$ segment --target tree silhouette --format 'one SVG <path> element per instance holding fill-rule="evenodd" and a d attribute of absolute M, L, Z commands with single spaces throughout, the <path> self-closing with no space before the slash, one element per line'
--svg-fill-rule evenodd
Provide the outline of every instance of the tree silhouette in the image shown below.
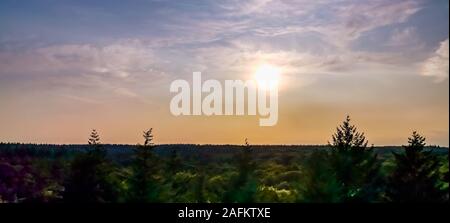
<path fill-rule="evenodd" d="M 341 184 L 336 178 L 336 174 L 332 166 L 329 165 L 330 161 L 329 153 L 325 151 L 314 151 L 311 155 L 306 161 L 304 165 L 304 176 L 301 183 L 302 188 L 300 188 L 301 192 L 298 202 L 326 203 L 335 203 L 343 201 L 343 189 Z"/>
<path fill-rule="evenodd" d="M 245 139 L 245 143 L 244 148 L 234 157 L 237 162 L 238 175 L 231 180 L 230 188 L 224 195 L 224 202 L 231 203 L 249 203 L 254 201 L 254 197 L 256 193 L 257 189 L 257 184 L 254 178 L 253 174 L 255 166 L 255 162 L 252 160 L 253 150 L 247 139 Z"/>
<path fill-rule="evenodd" d="M 152 128 L 151 128 L 148 130 L 143 132 L 144 142 L 144 146 L 152 146 L 154 145 L 153 141 Z"/>
<path fill-rule="evenodd" d="M 376 149 L 368 146 L 367 140 L 350 121 L 348 116 L 337 128 L 327 146 L 252 146 L 246 138 L 244 146 L 212 145 L 161 145 L 156 152 L 151 128 L 143 133 L 143 145 L 132 146 L 126 145 L 102 145 L 99 133 L 95 129 L 89 134 L 88 145 L 47 145 L 10 143 L 0 144 L 0 202 L 77 202 L 90 203 L 113 202 L 216 202 L 239 203 L 264 202 L 324 202 L 329 203 L 352 202 L 448 202 L 448 148 L 437 148 L 432 150 L 425 146 L 425 138 L 415 131 L 408 139 L 408 144 L 399 152 L 391 154 L 392 147 Z M 107 152 L 107 148 L 113 148 L 114 152 Z M 381 160 L 384 168 L 379 172 Z M 182 149 L 182 157 L 178 152 Z"/>
<path fill-rule="evenodd" d="M 343 151 L 350 150 L 366 150 L 368 142 L 365 137 L 363 133 L 358 132 L 356 126 L 350 124 L 351 119 L 348 115 L 341 125 L 336 128 L 336 132 L 332 136 L 332 141 L 331 145 L 332 145 L 334 149 Z"/>
<path fill-rule="evenodd" d="M 90 135 L 90 138 L 88 140 L 88 144 L 91 145 L 96 146 L 96 147 L 101 145 L 100 142 L 100 137 L 96 130 L 97 129 L 93 129 Z"/>
<path fill-rule="evenodd" d="M 128 200 L 132 202 L 156 202 L 158 199 L 158 194 L 157 181 L 155 176 L 158 169 L 156 157 L 153 155 L 152 151 L 154 147 L 153 140 L 152 127 L 148 130 L 143 132 L 144 144 L 142 145 L 138 145 L 136 149 L 135 148 L 134 159 L 132 165 L 132 174 L 129 180 L 129 196 Z"/>
<path fill-rule="evenodd" d="M 332 136 L 332 143 L 328 143 L 332 148 L 330 163 L 334 170 L 336 175 L 336 179 L 341 183 L 343 195 L 343 201 L 348 202 L 359 201 L 359 202 L 376 200 L 379 194 L 382 190 L 380 186 L 382 183 L 379 172 L 380 168 L 380 163 L 377 159 L 377 155 L 373 153 L 373 148 L 368 148 L 367 146 L 368 142 L 363 133 L 358 132 L 357 128 L 350 123 L 350 118 L 348 115 L 341 125 L 337 127 L 336 131 Z"/>
<path fill-rule="evenodd" d="M 65 189 L 63 197 L 66 202 L 81 202 L 85 203 L 96 202 L 112 202 L 116 201 L 116 189 L 112 183 L 111 174 L 115 172 L 111 163 L 106 158 L 106 154 L 100 142 L 100 138 L 96 130 L 92 130 L 88 142 L 92 149 L 85 153 L 78 154 L 72 161 L 70 166 L 69 175 L 64 184 Z"/>
<path fill-rule="evenodd" d="M 437 202 L 445 200 L 445 192 L 440 189 L 437 185 L 439 178 L 439 162 L 436 156 L 432 154 L 432 151 L 424 151 L 426 138 L 414 131 L 411 137 L 408 138 L 408 145 L 404 147 L 404 153 L 400 154 L 394 153 L 396 164 L 396 168 L 388 180 L 388 187 L 386 193 L 387 200 L 395 202 Z"/>

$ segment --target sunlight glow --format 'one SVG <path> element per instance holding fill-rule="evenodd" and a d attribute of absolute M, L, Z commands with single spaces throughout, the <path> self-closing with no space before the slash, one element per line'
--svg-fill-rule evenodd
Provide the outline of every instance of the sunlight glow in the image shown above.
<path fill-rule="evenodd" d="M 267 64 L 261 64 L 257 69 L 254 75 L 254 78 L 257 82 L 259 88 L 265 89 L 269 89 L 273 87 L 278 85 L 280 80 L 281 70 L 279 67 L 273 65 Z"/>

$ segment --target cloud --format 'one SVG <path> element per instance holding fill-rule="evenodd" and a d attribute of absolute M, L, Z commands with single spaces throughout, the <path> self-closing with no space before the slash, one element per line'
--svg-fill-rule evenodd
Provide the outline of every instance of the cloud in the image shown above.
<path fill-rule="evenodd" d="M 83 73 L 93 74 L 110 75 L 114 77 L 125 78 L 129 77 L 131 75 L 148 71 L 152 66 L 155 60 L 150 49 L 146 49 L 139 41 L 135 40 L 129 41 L 118 41 L 120 42 L 102 46 L 97 46 L 88 44 L 82 45 L 59 45 L 38 49 L 35 51 L 48 60 L 50 65 L 49 69 L 66 70 L 78 70 L 83 71 Z"/>
<path fill-rule="evenodd" d="M 381 27 L 402 23 L 406 21 L 423 7 L 418 0 L 389 0 L 365 1 L 345 0 L 341 1 L 323 0 L 314 1 L 304 0 L 251 0 L 247 1 L 233 0 L 219 0 L 207 5 L 215 13 L 209 14 L 195 11 L 179 12 L 176 17 L 170 18 L 170 22 L 163 25 L 166 32 L 166 40 L 158 41 L 167 45 L 202 44 L 207 44 L 212 41 L 223 40 L 233 40 L 242 38 L 263 36 L 267 38 L 293 34 L 298 36 L 316 33 L 321 40 L 326 40 L 327 44 L 342 48 L 348 47 L 351 42 L 359 37 L 365 32 Z"/>
<path fill-rule="evenodd" d="M 405 57 L 397 52 L 360 52 L 350 47 L 353 42 L 366 32 L 383 27 L 404 23 L 423 7 L 419 1 L 409 0 L 401 1 L 381 0 L 368 2 L 364 1 L 337 1 L 321 0 L 317 1 L 289 0 L 276 1 L 260 0 L 250 1 L 220 1 L 220 5 L 225 11 L 221 15 L 227 18 L 228 23 L 221 23 L 222 16 L 213 17 L 206 23 L 202 21 L 190 21 L 188 28 L 191 32 L 201 36 L 203 32 L 218 43 L 226 43 L 230 45 L 211 47 L 210 42 L 203 44 L 196 44 L 192 51 L 195 56 L 202 59 L 191 63 L 201 63 L 205 67 L 214 67 L 218 64 L 226 69 L 245 66 L 244 62 L 251 63 L 265 56 L 275 63 L 283 59 L 293 69 L 298 66 L 297 70 L 307 70 L 312 73 L 332 72 L 336 73 L 347 72 L 353 67 L 367 63 L 383 65 L 399 64 L 405 62 Z M 409 43 L 418 41 L 415 35 L 417 30 L 413 27 L 396 30 L 387 44 L 403 46 Z M 232 27 L 237 21 L 241 21 L 238 26 Z M 234 19 L 241 18 L 246 22 Z"/>
<path fill-rule="evenodd" d="M 419 1 L 409 0 L 387 0 L 367 1 L 344 0 L 340 1 L 324 0 L 313 1 L 305 0 L 219 0 L 214 2 L 204 1 L 199 8 L 189 1 L 180 5 L 167 1 L 162 9 L 155 6 L 152 10 L 159 13 L 166 12 L 177 16 L 165 16 L 161 14 L 161 20 L 154 25 L 158 32 L 138 36 L 131 40 L 127 39 L 105 44 L 64 44 L 41 48 L 23 54 L 16 64 L 8 70 L 21 70 L 30 69 L 31 73 L 44 73 L 73 74 L 102 85 L 109 85 L 112 91 L 119 86 L 116 82 L 140 82 L 156 80 L 165 76 L 176 76 L 189 75 L 191 71 L 201 70 L 222 75 L 232 72 L 248 72 L 245 68 L 263 60 L 285 66 L 293 73 L 301 73 L 305 71 L 312 73 L 338 73 L 349 72 L 353 68 L 367 63 L 385 65 L 390 65 L 406 57 L 393 52 L 359 52 L 349 46 L 364 33 L 382 27 L 404 23 L 422 7 Z M 396 45 L 413 40 L 416 32 L 414 27 L 395 30 L 388 44 Z M 27 68 L 21 67 L 22 62 L 34 65 Z"/>
<path fill-rule="evenodd" d="M 4 80 L 14 80 L 18 83 L 31 86 L 29 91 L 45 91 L 58 92 L 55 96 L 61 95 L 69 99 L 92 104 L 119 97 L 134 98 L 140 100 L 144 93 L 153 86 L 157 86 L 157 81 L 165 79 L 166 74 L 159 68 L 163 63 L 155 56 L 152 48 L 138 40 L 121 40 L 106 44 L 61 44 L 27 50 L 26 52 L 0 52 L 0 78 L 7 78 Z M 136 92 L 129 90 L 137 88 Z M 89 91 L 89 95 L 84 94 Z"/>
<path fill-rule="evenodd" d="M 325 34 L 337 33 L 350 39 L 354 39 L 364 32 L 375 28 L 404 22 L 411 16 L 420 10 L 422 6 L 419 1 L 411 0 L 404 0 L 400 1 L 396 0 L 359 1 L 349 0 L 340 1 L 326 0 L 313 1 L 305 0 L 284 0 L 280 1 L 260 0 L 254 0 L 250 1 L 238 1 L 241 3 L 234 3 L 234 1 L 227 1 L 231 6 L 225 7 L 231 11 L 246 14 L 251 14 L 255 18 L 253 22 L 257 25 L 259 21 L 275 20 L 276 19 L 289 26 L 280 26 L 293 30 L 319 30 Z M 269 24 L 278 24 L 273 22 Z M 233 13 L 232 16 L 237 16 Z"/>
<path fill-rule="evenodd" d="M 2 73 L 29 73 L 33 72 L 40 73 L 59 73 L 62 75 L 66 73 L 73 73 L 93 75 L 107 75 L 119 78 L 125 78 L 151 70 L 157 59 L 153 55 L 151 49 L 147 48 L 139 40 L 124 40 L 113 43 L 104 45 L 84 44 L 66 44 L 56 45 L 34 49 L 19 53 L 0 52 L 0 58 L 2 58 Z M 27 63 L 27 67 L 22 65 Z"/>
<path fill-rule="evenodd" d="M 138 97 L 138 95 L 130 90 L 125 88 L 124 88 L 120 87 L 122 88 L 117 88 L 113 91 L 116 93 L 120 95 L 132 98 L 134 98 Z"/>
<path fill-rule="evenodd" d="M 395 29 L 392 34 L 392 35 L 386 43 L 387 46 L 404 46 L 411 45 L 414 43 L 418 43 L 419 41 L 417 37 L 417 32 L 415 27 L 405 27 L 407 28 L 399 29 Z"/>
<path fill-rule="evenodd" d="M 220 3 L 219 4 L 220 7 L 225 10 L 231 15 L 235 16 L 240 15 L 247 15 L 253 13 L 262 13 L 265 8 L 272 0 L 254 0 L 242 1 L 236 0 L 232 0 L 230 1 L 224 1 Z"/>
<path fill-rule="evenodd" d="M 447 79 L 449 74 L 449 39 L 445 39 L 447 40 L 441 42 L 439 47 L 424 63 L 422 69 L 422 75 L 427 76 L 434 77 L 435 81 L 437 82 L 441 82 Z"/>
<path fill-rule="evenodd" d="M 103 103 L 101 102 L 100 101 L 89 98 L 73 95 L 62 95 L 62 97 L 69 99 L 74 100 L 78 102 L 94 105 L 101 104 Z"/>

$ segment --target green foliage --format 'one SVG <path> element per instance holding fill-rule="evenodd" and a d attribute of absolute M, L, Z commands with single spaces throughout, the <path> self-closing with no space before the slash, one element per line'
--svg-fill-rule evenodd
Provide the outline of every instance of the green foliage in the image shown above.
<path fill-rule="evenodd" d="M 213 176 L 208 177 L 208 178 L 205 184 L 205 192 L 207 197 L 207 201 L 210 202 L 215 203 L 222 202 L 223 200 L 223 195 L 228 191 L 230 182 L 233 176 L 235 176 L 235 172 L 231 171 L 232 170 L 227 170 L 227 171 L 214 174 Z"/>
<path fill-rule="evenodd" d="M 382 190 L 382 181 L 380 175 L 380 170 L 381 164 L 371 148 L 366 147 L 368 143 L 363 133 L 358 132 L 356 127 L 350 123 L 350 119 L 348 115 L 343 123 L 337 127 L 336 131 L 332 136 L 332 142 L 330 143 L 331 151 L 315 151 L 306 162 L 304 167 L 305 173 L 301 187 L 302 192 L 299 197 L 300 201 L 311 202 L 366 202 L 377 201 Z"/>
<path fill-rule="evenodd" d="M 381 186 L 383 182 L 380 176 L 380 170 L 381 164 L 377 158 L 377 155 L 373 153 L 373 149 L 366 147 L 368 143 L 363 133 L 358 132 L 356 127 L 350 124 L 350 119 L 348 115 L 345 121 L 337 129 L 335 134 L 333 134 L 331 146 L 332 150 L 330 154 L 330 164 L 336 174 L 336 178 L 342 187 L 342 197 L 344 202 L 363 202 L 376 201 L 379 197 L 379 195 L 382 190 Z"/>
<path fill-rule="evenodd" d="M 449 197 L 448 149 L 431 151 L 425 147 L 425 138 L 416 133 L 409 139 L 409 145 L 403 148 L 404 152 L 392 154 L 392 149 L 377 149 L 375 153 L 373 148 L 367 147 L 368 143 L 363 133 L 359 133 L 348 117 L 337 129 L 328 146 L 281 147 L 261 146 L 250 146 L 246 139 L 245 146 L 212 146 L 184 145 L 154 146 L 153 141 L 152 128 L 144 132 L 144 145 L 126 146 L 126 150 L 108 149 L 118 147 L 114 145 L 102 145 L 97 131 L 93 130 L 86 146 L 78 151 L 63 149 L 61 145 L 56 149 L 48 150 L 45 145 L 0 144 L 0 202 L 81 202 L 85 203 L 112 202 L 149 202 L 206 203 L 227 202 L 231 203 L 276 202 L 338 203 L 343 202 L 433 202 L 448 201 Z M 6 145 L 8 149 L 2 149 Z"/>
<path fill-rule="evenodd" d="M 443 200 L 448 202 L 449 198 L 449 156 L 447 155 L 445 155 L 441 157 L 440 162 L 440 166 L 439 170 L 440 174 L 440 178 L 439 180 L 438 187 L 445 193 L 444 196 Z"/>
<path fill-rule="evenodd" d="M 245 141 L 245 145 L 241 152 L 236 155 L 235 159 L 237 163 L 238 174 L 231 179 L 230 185 L 230 189 L 224 193 L 223 201 L 227 203 L 249 203 L 254 202 L 254 197 L 257 191 L 257 183 L 254 177 L 255 162 L 252 159 L 252 149 L 248 142 L 247 138 Z"/>
<path fill-rule="evenodd" d="M 168 157 L 166 168 L 169 173 L 173 175 L 174 174 L 181 170 L 183 165 L 183 161 L 181 157 L 179 155 L 176 150 L 173 150 L 171 153 L 169 159 Z"/>
<path fill-rule="evenodd" d="M 439 166 L 439 159 L 429 151 L 424 151 L 425 141 L 425 137 L 421 136 L 417 132 L 413 132 L 412 136 L 408 140 L 409 145 L 404 147 L 404 154 L 399 154 L 395 153 L 396 167 L 389 179 L 389 186 L 386 192 L 386 197 L 389 201 L 398 202 L 436 202 L 443 201 L 445 193 L 442 188 L 439 187 L 438 183 L 440 179 Z"/>
<path fill-rule="evenodd" d="M 86 153 L 78 154 L 73 160 L 70 166 L 69 174 L 64 184 L 65 189 L 64 192 L 64 200 L 67 202 L 85 202 L 89 203 L 100 202 L 116 202 L 117 195 L 117 191 L 114 185 L 116 169 L 114 165 L 106 157 L 106 153 L 100 143 L 100 139 L 96 131 L 93 130 L 89 139 L 89 143 L 93 148 Z"/>
<path fill-rule="evenodd" d="M 131 164 L 132 173 L 129 179 L 128 186 L 128 201 L 133 202 L 157 202 L 158 200 L 159 189 L 158 186 L 158 159 L 154 156 L 152 152 L 153 146 L 153 142 L 152 128 L 146 131 L 145 130 L 143 135 L 144 139 L 144 145 L 138 145 L 135 150 L 134 159 L 132 165 Z"/>
<path fill-rule="evenodd" d="M 269 203 L 292 203 L 296 201 L 298 195 L 296 190 L 285 189 L 281 189 L 273 186 L 261 186 L 255 196 L 255 200 L 256 202 Z"/>
<path fill-rule="evenodd" d="M 345 198 L 343 184 L 339 181 L 336 175 L 336 170 L 330 164 L 330 160 L 331 158 L 329 153 L 325 151 L 317 151 L 312 154 L 305 164 L 305 172 L 302 183 L 301 193 L 299 199 L 300 202 L 328 203 L 342 202 Z"/>
<path fill-rule="evenodd" d="M 199 168 L 201 169 L 197 171 L 197 175 L 195 179 L 194 188 L 194 202 L 201 203 L 205 203 L 206 201 L 205 192 L 205 188 L 206 176 L 202 167 Z"/>

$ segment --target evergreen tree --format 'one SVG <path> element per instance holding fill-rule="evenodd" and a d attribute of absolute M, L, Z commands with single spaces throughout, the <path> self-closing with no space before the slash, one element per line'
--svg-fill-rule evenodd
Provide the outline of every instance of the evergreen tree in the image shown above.
<path fill-rule="evenodd" d="M 381 190 L 382 180 L 380 176 L 380 163 L 377 159 L 377 155 L 373 153 L 373 148 L 368 148 L 367 146 L 368 142 L 363 133 L 358 132 L 357 128 L 350 123 L 350 118 L 348 115 L 341 125 L 337 127 L 336 131 L 332 136 L 332 143 L 329 143 L 332 148 L 330 156 L 330 163 L 336 174 L 336 178 L 342 187 L 343 197 L 343 202 L 365 202 L 377 200 Z"/>
<path fill-rule="evenodd" d="M 97 156 L 97 158 L 102 159 L 106 159 L 106 151 L 103 147 L 100 140 L 100 137 L 96 129 L 93 129 L 88 140 L 88 144 L 91 146 L 91 150 L 89 151 L 93 156 Z"/>
<path fill-rule="evenodd" d="M 88 142 L 89 145 L 93 145 L 95 147 L 93 148 L 97 148 L 101 147 L 100 138 L 99 134 L 97 133 L 96 129 L 93 129 L 90 135 L 90 139 L 89 137 Z"/>
<path fill-rule="evenodd" d="M 225 193 L 224 198 L 224 202 L 231 203 L 249 203 L 253 202 L 257 189 L 257 184 L 254 178 L 253 173 L 255 168 L 255 164 L 253 160 L 252 161 L 253 150 L 249 143 L 247 139 L 245 139 L 245 145 L 242 151 L 237 154 L 235 158 L 237 162 L 237 166 L 238 172 L 237 176 L 232 179 L 231 182 L 230 189 Z"/>
<path fill-rule="evenodd" d="M 154 147 L 153 140 L 152 128 L 148 129 L 150 130 L 144 131 L 143 135 L 144 139 L 144 144 L 139 146 L 135 149 L 134 160 L 132 164 L 132 175 L 129 180 L 129 201 L 134 202 L 156 202 L 158 199 L 158 192 L 156 176 L 158 168 L 157 163 L 156 157 L 154 156 L 152 151 Z"/>
<path fill-rule="evenodd" d="M 300 190 L 302 191 L 298 200 L 299 202 L 318 203 L 337 203 L 343 201 L 343 189 L 341 184 L 336 178 L 336 174 L 333 168 L 329 165 L 330 161 L 329 153 L 325 151 L 314 151 L 311 155 L 306 161 L 304 167 L 304 177 L 302 181 Z"/>
<path fill-rule="evenodd" d="M 432 151 L 424 151 L 426 138 L 414 131 L 411 137 L 408 138 L 408 145 L 404 147 L 404 153 L 402 154 L 394 153 L 396 163 L 396 167 L 388 181 L 388 187 L 386 193 L 387 200 L 394 202 L 439 202 L 445 200 L 445 192 L 440 189 L 437 184 L 439 179 L 439 162 L 436 156 L 432 154 Z"/>
<path fill-rule="evenodd" d="M 86 153 L 78 154 L 71 163 L 69 175 L 64 184 L 65 189 L 63 195 L 65 202 L 112 202 L 116 201 L 117 195 L 115 188 L 112 182 L 110 174 L 115 172 L 111 163 L 106 158 L 106 154 L 100 142 L 100 138 L 96 130 L 93 130 L 88 141 L 89 145 L 93 148 Z"/>

